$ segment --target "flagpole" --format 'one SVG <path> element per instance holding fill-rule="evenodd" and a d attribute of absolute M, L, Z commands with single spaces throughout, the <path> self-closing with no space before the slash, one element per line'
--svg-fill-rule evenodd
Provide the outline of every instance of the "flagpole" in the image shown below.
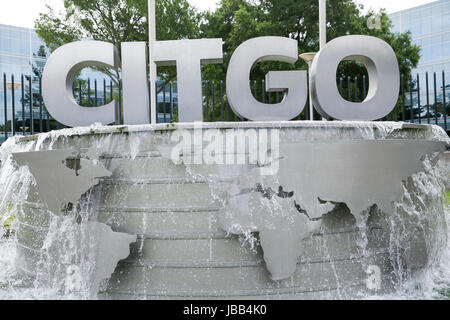
<path fill-rule="evenodd" d="M 149 16 L 148 20 L 149 28 L 149 57 L 150 61 L 149 65 L 150 95 L 150 120 L 151 124 L 157 124 L 156 92 L 157 68 L 156 64 L 154 61 L 153 54 L 154 44 L 156 41 L 156 16 L 155 12 L 156 8 L 155 4 L 155 0 L 149 0 L 148 3 Z"/>
<path fill-rule="evenodd" d="M 326 14 L 326 0 L 319 0 L 319 25 L 320 37 L 319 35 L 320 41 L 320 49 L 321 49 L 326 45 L 327 41 L 326 27 L 327 23 Z"/>
<path fill-rule="evenodd" d="M 324 48 L 327 42 L 327 34 L 326 30 L 327 26 L 326 5 L 326 0 L 319 0 L 319 34 L 320 50 Z M 326 121 L 326 119 L 322 117 L 322 121 Z"/>

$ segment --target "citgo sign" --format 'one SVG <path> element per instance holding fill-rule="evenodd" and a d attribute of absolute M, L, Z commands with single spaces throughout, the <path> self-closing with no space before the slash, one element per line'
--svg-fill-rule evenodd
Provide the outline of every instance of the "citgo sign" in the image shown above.
<path fill-rule="evenodd" d="M 326 44 L 316 56 L 313 62 L 310 75 L 312 100 L 316 109 L 323 117 L 341 120 L 369 121 L 383 118 L 392 111 L 397 101 L 400 84 L 399 66 L 393 49 L 384 41 L 374 37 L 359 35 L 350 35 L 334 39 Z M 72 84 L 77 73 L 83 68 L 90 66 L 99 66 L 121 70 L 124 106 L 124 124 L 146 124 L 151 122 L 149 103 L 147 44 L 143 42 L 122 43 L 120 62 L 118 51 L 112 44 L 98 41 L 81 41 L 68 44 L 59 48 L 50 56 L 44 70 L 43 79 L 43 98 L 48 111 L 58 121 L 68 126 L 88 126 L 94 123 L 109 124 L 115 122 L 116 101 L 100 107 L 88 108 L 79 106 L 73 97 Z M 281 61 L 293 64 L 298 60 L 298 49 L 296 40 L 280 37 L 259 37 L 247 41 L 240 45 L 233 54 L 229 64 L 226 80 L 226 88 L 229 105 L 238 116 L 253 121 L 273 121 L 290 120 L 298 116 L 304 109 L 308 97 L 307 75 L 306 71 L 270 71 L 266 76 L 266 90 L 273 92 L 284 92 L 284 99 L 278 104 L 265 104 L 258 101 L 253 97 L 249 83 L 250 72 L 253 65 L 261 61 Z M 201 64 L 221 63 L 223 58 L 222 39 L 200 39 L 193 40 L 153 41 L 150 46 L 152 64 L 160 66 L 176 65 L 178 86 L 178 108 L 180 122 L 203 121 L 201 78 Z M 337 88 L 336 79 L 336 72 L 340 62 L 346 59 L 356 60 L 364 64 L 368 70 L 370 85 L 367 98 L 361 103 L 350 102 L 342 98 Z"/>

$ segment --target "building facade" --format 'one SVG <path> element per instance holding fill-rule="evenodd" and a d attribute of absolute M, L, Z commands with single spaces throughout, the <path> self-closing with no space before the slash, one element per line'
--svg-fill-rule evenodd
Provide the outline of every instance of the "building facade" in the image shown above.
<path fill-rule="evenodd" d="M 0 24 L 0 143 L 4 140 L 5 130 L 10 137 L 12 133 L 13 101 L 12 90 L 14 86 L 14 101 L 15 109 L 14 114 L 16 134 L 21 134 L 25 127 L 25 133 L 30 133 L 31 104 L 33 105 L 33 119 L 40 119 L 42 110 L 42 117 L 47 120 L 47 114 L 40 95 L 40 79 L 47 59 L 50 54 L 44 43 L 37 35 L 34 29 L 24 28 Z M 79 93 L 79 83 L 74 84 L 74 96 L 76 100 L 87 106 L 103 105 L 106 97 L 107 103 L 111 98 L 111 80 L 104 74 L 88 68 L 82 70 L 79 76 L 83 83 L 81 99 Z M 158 94 L 158 118 L 159 122 L 171 121 L 172 113 L 170 107 L 177 104 L 177 87 L 175 82 L 170 93 L 169 85 Z M 113 84 L 114 99 L 118 98 L 117 86 Z M 31 75 L 32 88 L 31 103 L 29 91 Z M 90 88 L 91 94 L 88 100 L 87 95 Z M 24 92 L 25 99 L 22 99 L 22 88 Z M 25 80 L 22 86 L 22 74 Z M 37 121 L 34 126 L 40 126 Z M 5 129 L 5 117 L 6 119 L 6 130 Z M 173 99 L 171 104 L 170 97 Z M 166 110 L 165 114 L 161 113 Z"/>
<path fill-rule="evenodd" d="M 396 32 L 405 32 L 409 30 L 412 36 L 413 42 L 421 47 L 421 58 L 417 68 L 413 70 L 412 74 L 414 90 L 416 91 L 413 96 L 413 104 L 418 105 L 420 100 L 421 107 L 428 102 L 433 105 L 435 101 L 443 103 L 443 71 L 444 71 L 446 91 L 446 103 L 450 103 L 450 0 L 439 0 L 427 4 L 390 14 L 390 17 L 393 23 L 393 30 Z M 420 92 L 417 88 L 417 75 L 419 79 Z M 435 73 L 436 75 L 436 92 L 434 89 Z M 427 74 L 428 76 L 428 91 L 427 88 Z M 407 94 L 407 101 L 411 97 Z"/>
<path fill-rule="evenodd" d="M 12 106 L 14 101 L 15 109 L 14 119 L 30 119 L 30 100 L 33 102 L 33 112 L 35 119 L 40 115 L 39 108 L 39 99 L 30 99 L 29 90 L 30 76 L 33 90 L 31 97 L 39 94 L 39 78 L 42 74 L 49 51 L 43 42 L 32 29 L 17 27 L 6 25 L 0 25 L 0 96 L 2 103 L 2 109 L 0 113 L 0 126 L 3 132 L 5 129 L 5 112 L 6 110 L 7 128 L 8 131 L 12 131 L 11 125 L 12 113 Z M 26 105 L 24 113 L 22 109 L 22 101 Z M 12 96 L 12 86 L 15 92 L 13 101 Z M 24 91 L 25 99 L 22 99 L 22 88 Z M 15 123 L 16 126 L 23 126 L 19 123 Z M 22 85 L 22 74 L 24 77 Z"/>
<path fill-rule="evenodd" d="M 440 72 L 443 70 L 450 72 L 450 0 L 440 0 L 424 5 L 398 12 L 391 14 L 390 17 L 394 26 L 394 31 L 399 32 L 411 31 L 414 44 L 420 45 L 422 49 L 421 53 L 422 55 L 420 62 L 416 71 L 420 73 L 425 72 Z"/>
<path fill-rule="evenodd" d="M 9 75 L 14 74 L 15 78 L 20 78 L 21 74 L 28 75 L 35 73 L 41 73 L 47 59 L 49 52 L 44 43 L 38 37 L 34 30 L 30 29 L 4 25 L 0 25 L 0 70 L 1 74 L 5 73 Z"/>

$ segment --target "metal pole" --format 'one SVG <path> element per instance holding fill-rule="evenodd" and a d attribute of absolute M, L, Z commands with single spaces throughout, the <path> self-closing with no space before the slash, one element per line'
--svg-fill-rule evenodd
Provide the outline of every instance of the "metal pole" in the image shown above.
<path fill-rule="evenodd" d="M 82 84 L 81 79 L 78 79 L 79 91 L 79 105 L 81 106 L 83 105 L 82 96 Z"/>
<path fill-rule="evenodd" d="M 224 122 L 224 101 L 223 97 L 224 99 L 223 81 L 221 81 L 220 84 L 220 89 L 221 105 L 221 121 Z"/>
<path fill-rule="evenodd" d="M 87 107 L 91 107 L 91 100 L 90 102 L 91 92 L 90 79 L 88 79 L 88 86 L 87 101 Z"/>
<path fill-rule="evenodd" d="M 3 74 L 4 94 L 4 130 L 5 140 L 8 139 L 7 119 L 8 118 L 7 107 L 7 78 L 6 73 Z"/>
<path fill-rule="evenodd" d="M 215 92 L 215 81 L 212 81 L 212 116 L 211 118 L 212 122 L 216 122 L 217 121 L 216 116 L 216 109 Z"/>
<path fill-rule="evenodd" d="M 30 109 L 30 134 L 33 135 L 34 133 L 34 121 L 33 102 L 33 92 L 32 81 L 32 77 L 30 74 L 29 81 L 29 99 L 30 105 L 29 103 Z"/>
<path fill-rule="evenodd" d="M 164 114 L 163 119 L 164 117 L 164 123 L 167 123 L 167 119 L 166 112 L 167 114 L 166 105 L 166 86 L 164 82 L 163 87 L 163 110 Z"/>
<path fill-rule="evenodd" d="M 173 110 L 174 106 L 173 99 L 173 86 L 172 82 L 169 83 L 170 91 L 170 110 L 171 118 L 171 122 L 174 122 L 174 115 Z"/>
<path fill-rule="evenodd" d="M 156 8 L 155 4 L 155 0 L 149 0 L 148 3 L 149 16 L 148 20 L 149 28 L 149 48 L 150 68 L 149 72 L 150 78 L 150 104 L 151 124 L 157 124 L 156 109 L 156 90 L 157 70 L 156 64 L 153 57 L 153 45 L 156 40 L 156 16 L 155 12 Z"/>
<path fill-rule="evenodd" d="M 16 132 L 15 127 L 15 112 L 16 114 L 15 105 L 15 81 L 14 74 L 12 74 L 11 77 L 11 93 L 12 111 L 11 124 L 12 136 L 15 136 Z"/>
<path fill-rule="evenodd" d="M 319 0 L 319 17 L 320 43 L 320 49 L 321 49 L 326 45 L 327 41 L 326 26 L 327 22 L 326 15 L 326 0 Z"/>
<path fill-rule="evenodd" d="M 265 89 L 265 80 L 262 80 L 262 87 L 261 85 L 262 91 L 262 102 L 265 103 L 265 92 L 266 94 Z"/>
<path fill-rule="evenodd" d="M 106 85 L 106 79 L 103 79 L 103 105 L 106 105 L 107 104 L 107 100 Z"/>
<path fill-rule="evenodd" d="M 26 131 L 25 122 L 25 87 L 24 76 L 22 73 L 21 77 L 22 101 L 22 129 L 24 136 Z"/>
<path fill-rule="evenodd" d="M 409 122 L 414 123 L 414 116 L 413 93 L 413 86 L 412 73 L 410 76 L 409 82 L 410 81 L 409 87 L 410 91 L 410 103 L 411 109 L 410 111 L 411 121 Z"/>
<path fill-rule="evenodd" d="M 312 100 L 311 87 L 311 73 L 312 61 L 310 61 L 308 62 L 309 76 L 309 113 L 310 121 L 314 121 L 314 108 Z"/>
<path fill-rule="evenodd" d="M 429 125 L 431 123 L 430 116 L 430 107 L 429 90 L 429 79 L 428 72 L 426 72 L 426 92 L 427 110 L 427 121 Z"/>
<path fill-rule="evenodd" d="M 320 43 L 320 49 L 321 49 L 326 45 L 327 41 L 327 36 L 326 27 L 327 23 L 326 4 L 326 0 L 319 0 L 319 29 L 320 33 L 319 37 Z M 327 121 L 326 119 L 322 117 L 322 121 Z"/>
<path fill-rule="evenodd" d="M 94 97 L 95 101 L 94 104 L 97 108 L 98 104 L 98 90 L 97 79 L 95 79 L 94 84 Z"/>
<path fill-rule="evenodd" d="M 444 130 L 446 131 L 448 130 L 447 121 L 447 112 L 446 95 L 446 85 L 445 72 L 443 69 L 442 74 L 443 92 L 443 108 L 444 118 Z"/>
<path fill-rule="evenodd" d="M 366 77 L 367 76 L 363 75 L 363 96 L 362 100 L 364 101 L 365 100 L 367 96 L 367 92 Z"/>
<path fill-rule="evenodd" d="M 205 120 L 208 121 L 209 119 L 209 81 L 207 81 L 205 82 L 206 88 L 205 86 L 206 103 L 206 111 Z"/>
<path fill-rule="evenodd" d="M 110 101 L 114 100 L 113 99 L 113 83 L 111 79 L 110 81 Z"/>
<path fill-rule="evenodd" d="M 119 98 L 118 99 L 118 103 L 116 104 L 117 108 L 116 113 L 116 125 L 118 125 L 122 124 L 122 82 L 123 81 L 119 80 L 118 89 Z"/>
<path fill-rule="evenodd" d="M 438 104 L 437 93 L 437 78 L 436 73 L 435 71 L 433 75 L 434 79 L 434 102 L 435 120 L 435 124 L 438 125 L 438 109 L 437 102 Z"/>
<path fill-rule="evenodd" d="M 347 78 L 348 91 L 347 89 L 348 93 L 348 101 L 352 101 L 351 94 L 351 78 L 349 75 Z"/>
<path fill-rule="evenodd" d="M 401 77 L 401 91 L 402 99 L 401 97 L 402 109 L 402 120 L 404 123 L 406 118 L 405 103 L 405 89 L 404 74 L 402 74 Z"/>
<path fill-rule="evenodd" d="M 43 131 L 43 107 L 42 90 L 42 79 L 43 78 L 39 77 L 39 117 L 40 117 L 39 121 L 39 125 L 40 133 L 44 132 Z"/>
<path fill-rule="evenodd" d="M 417 92 L 418 106 L 418 110 L 419 124 L 423 123 L 422 122 L 421 115 L 421 104 L 420 87 L 420 78 L 418 73 L 417 75 Z"/>

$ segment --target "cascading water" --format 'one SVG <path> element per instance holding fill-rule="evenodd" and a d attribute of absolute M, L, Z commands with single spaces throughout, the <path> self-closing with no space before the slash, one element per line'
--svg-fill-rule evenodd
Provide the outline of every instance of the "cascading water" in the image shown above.
<path fill-rule="evenodd" d="M 242 272 L 243 279 L 254 279 L 255 287 L 271 282 L 262 294 L 273 298 L 272 291 L 280 297 L 299 294 L 296 282 L 313 286 L 315 280 L 307 282 L 299 278 L 310 272 L 310 266 L 320 262 L 329 269 L 330 287 L 337 286 L 337 295 L 325 294 L 325 298 L 405 299 L 450 298 L 450 247 L 447 226 L 450 221 L 450 212 L 445 203 L 444 182 L 449 177 L 448 169 L 433 149 L 424 144 L 424 156 L 417 169 L 411 164 L 403 181 L 390 211 L 376 196 L 369 205 L 357 198 L 331 198 L 334 194 L 333 187 L 309 200 L 306 189 L 282 173 L 278 177 L 260 178 L 251 166 L 237 166 L 167 165 L 173 146 L 171 135 L 174 129 L 193 130 L 190 125 L 162 126 L 100 127 L 68 129 L 32 137 L 14 137 L 4 143 L 0 150 L 0 226 L 8 225 L 8 229 L 0 227 L 0 299 L 93 299 L 105 297 L 133 298 L 208 296 L 212 297 L 233 296 L 232 292 L 257 296 L 259 291 L 234 290 L 219 287 L 195 291 L 199 272 L 216 272 L 224 277 L 221 267 Z M 337 156 L 331 145 L 363 151 L 366 146 L 350 141 L 386 141 L 387 146 L 420 145 L 420 141 L 439 142 L 450 145 L 448 137 L 439 128 L 428 126 L 404 126 L 400 124 L 334 123 L 276 123 L 268 127 L 280 130 L 280 163 L 290 169 L 289 160 L 299 164 L 298 170 L 316 170 L 300 158 L 292 159 L 292 146 L 306 150 L 314 145 L 315 162 L 327 165 L 322 159 L 320 146 Z M 113 174 L 102 178 L 77 201 L 58 213 L 32 205 L 37 202 L 30 199 L 40 183 L 27 166 L 20 166 L 11 154 L 68 149 L 88 153 L 95 165 L 98 161 Z M 359 290 L 350 296 L 345 285 L 358 286 L 343 270 L 357 267 L 350 261 L 362 262 L 365 272 L 378 272 L 376 266 L 382 261 L 383 284 L 393 289 L 381 293 Z M 152 283 L 154 271 L 168 281 L 177 281 L 177 274 L 169 272 L 180 269 L 185 275 L 176 282 L 182 290 L 178 292 L 164 282 Z M 210 125 L 208 129 L 227 129 L 263 127 L 268 125 L 246 124 Z M 123 249 L 114 257 L 101 255 L 112 251 L 109 243 L 117 238 L 116 246 Z M 298 257 L 297 273 L 292 276 L 287 264 L 280 266 L 280 259 L 295 263 Z M 280 250 L 273 243 L 289 244 L 293 240 L 292 252 Z M 345 236 L 329 234 L 324 238 L 330 225 Z M 288 234 L 300 231 L 303 236 L 293 239 Z M 190 198 L 182 197 L 190 188 L 194 190 Z M 284 238 L 277 233 L 280 226 L 288 236 Z M 26 240 L 29 246 L 25 255 L 21 246 Z M 27 266 L 33 265 L 36 270 L 22 270 Z M 353 238 L 356 245 L 345 247 Z M 204 273 L 213 280 L 215 273 Z M 314 257 L 313 248 L 322 255 Z M 205 189 L 212 200 L 205 199 Z M 253 209 L 253 219 L 246 216 Z M 133 241 L 131 253 L 126 250 Z M 339 243 L 345 250 L 335 248 Z M 367 286 L 378 286 L 376 281 Z M 240 212 L 243 204 L 247 210 Z M 381 260 L 372 260 L 378 255 Z"/>
<path fill-rule="evenodd" d="M 395 215 L 389 220 L 390 236 L 390 256 L 395 267 L 395 272 L 399 280 L 394 293 L 388 295 L 370 296 L 369 299 L 450 299 L 450 239 L 448 226 L 450 226 L 450 199 L 446 199 L 445 192 L 445 186 L 449 179 L 448 165 L 443 159 L 439 160 L 439 154 L 426 157 L 423 162 L 423 171 L 412 176 L 404 185 L 402 199 L 395 203 Z M 424 232 L 419 233 L 427 236 L 419 241 L 418 247 L 414 248 L 407 247 L 414 235 L 406 232 L 403 222 L 407 216 L 415 221 L 416 228 Z M 424 261 L 426 267 L 414 270 L 414 250 L 423 250 L 420 246 L 424 247 L 430 252 L 428 261 Z M 404 268 L 404 261 L 398 261 L 399 251 L 403 249 L 410 250 L 406 256 L 411 260 L 409 264 L 411 267 Z M 431 228 L 434 232 L 429 232 Z"/>
<path fill-rule="evenodd" d="M 110 270 L 98 269 L 97 264 L 111 264 L 108 259 L 115 255 L 124 258 L 128 255 L 128 242 L 125 248 L 118 243 L 117 237 L 112 236 L 112 231 L 105 225 L 89 221 L 93 211 L 92 188 L 75 203 L 69 203 L 70 207 L 65 207 L 59 217 L 57 209 L 52 211 L 33 202 L 39 182 L 26 166 L 19 166 L 11 154 L 40 151 L 43 139 L 25 144 L 18 148 L 12 138 L 2 146 L 1 171 L 0 184 L 6 191 L 1 199 L 0 207 L 2 227 L 7 220 L 12 221 L 7 230 L 2 228 L 1 238 L 0 247 L 4 260 L 1 265 L 6 272 L 0 274 L 0 299 L 96 299 L 102 280 L 106 280 L 114 270 L 116 263 L 114 261 Z M 109 246 L 115 246 L 116 253 L 109 254 Z M 126 235 L 130 242 L 135 242 L 135 237 Z M 36 270 L 26 270 L 33 263 Z M 56 140 L 52 137 L 49 149 Z M 101 275 L 106 271 L 106 276 Z"/>

